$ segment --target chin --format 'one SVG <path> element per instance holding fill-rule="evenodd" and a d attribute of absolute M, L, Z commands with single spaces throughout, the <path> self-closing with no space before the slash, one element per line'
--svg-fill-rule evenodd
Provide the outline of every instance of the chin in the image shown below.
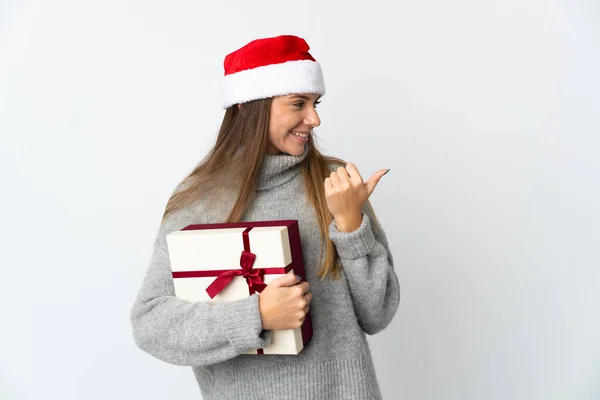
<path fill-rule="evenodd" d="M 277 153 L 274 154 L 282 154 L 294 156 L 301 156 L 305 151 L 307 144 L 304 144 L 306 145 L 300 147 L 292 145 L 293 146 L 283 146 L 279 148 L 276 149 Z"/>
<path fill-rule="evenodd" d="M 286 151 L 285 153 L 289 155 L 295 156 L 299 156 L 303 154 L 304 152 L 304 148 L 300 149 L 295 149 L 291 151 Z"/>

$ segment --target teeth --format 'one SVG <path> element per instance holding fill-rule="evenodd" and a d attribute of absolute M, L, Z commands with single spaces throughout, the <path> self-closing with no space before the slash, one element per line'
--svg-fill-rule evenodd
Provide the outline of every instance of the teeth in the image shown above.
<path fill-rule="evenodd" d="M 308 134 L 298 133 L 300 132 L 291 131 L 292 134 L 303 138 L 307 138 L 309 136 Z"/>

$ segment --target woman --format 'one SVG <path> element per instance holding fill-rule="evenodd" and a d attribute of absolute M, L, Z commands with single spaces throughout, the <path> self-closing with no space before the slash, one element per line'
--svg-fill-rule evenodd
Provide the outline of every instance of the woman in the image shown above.
<path fill-rule="evenodd" d="M 376 220 L 368 199 L 380 179 L 389 170 L 379 170 L 365 183 L 356 167 L 341 160 L 321 155 L 315 146 L 312 129 L 321 123 L 315 107 L 325 90 L 320 66 L 310 54 L 307 43 L 294 35 L 254 40 L 226 57 L 222 104 L 226 111 L 215 146 L 207 156 L 177 188 L 168 203 L 155 245 L 153 257 L 131 313 L 134 336 L 138 347 L 167 363 L 192 366 L 204 399 L 373 399 L 381 397 L 370 352 L 365 334 L 376 334 L 390 323 L 399 305 L 399 286 L 385 234 Z M 165 236 L 190 224 L 298 219 L 307 281 L 301 283 L 292 273 L 274 280 L 263 292 L 235 302 L 216 304 L 186 302 L 175 297 Z M 295 328 L 301 325 L 309 308 L 313 327 L 313 337 L 297 356 L 241 354 L 269 344 L 271 330 Z"/>

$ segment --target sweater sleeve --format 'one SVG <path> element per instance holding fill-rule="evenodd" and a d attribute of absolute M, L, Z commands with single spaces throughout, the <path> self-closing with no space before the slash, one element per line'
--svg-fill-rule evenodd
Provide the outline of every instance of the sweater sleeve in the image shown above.
<path fill-rule="evenodd" d="M 346 275 L 354 307 L 359 324 L 365 333 L 372 335 L 379 332 L 389 325 L 399 307 L 400 295 L 400 289 L 398 280 L 394 270 L 393 259 L 389 249 L 385 233 L 377 222 L 370 207 L 364 206 L 363 211 L 363 217 L 361 225 L 353 232 L 340 232 L 335 225 L 335 220 L 330 224 L 329 233 L 339 255 L 343 270 Z"/>
<path fill-rule="evenodd" d="M 225 303 L 193 302 L 183 300 L 176 297 L 172 277 L 166 240 L 166 233 L 182 228 L 185 224 L 175 229 L 167 229 L 163 223 L 156 240 L 151 262 L 131 311 L 131 321 L 134 339 L 138 347 L 148 353 L 168 363 L 187 366 L 208 365 L 221 362 L 253 349 L 265 347 L 271 341 L 271 331 L 262 331 L 262 323 L 258 307 L 258 295 L 253 295 L 241 300 Z"/>

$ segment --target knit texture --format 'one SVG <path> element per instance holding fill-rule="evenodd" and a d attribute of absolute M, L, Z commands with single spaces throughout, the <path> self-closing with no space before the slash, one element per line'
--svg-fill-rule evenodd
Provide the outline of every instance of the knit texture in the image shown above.
<path fill-rule="evenodd" d="M 380 399 L 381 395 L 366 335 L 378 333 L 391 322 L 399 305 L 400 291 L 385 233 L 365 206 L 361 226 L 353 232 L 339 232 L 334 221 L 328 228 L 343 265 L 342 277 L 338 280 L 316 277 L 320 266 L 320 235 L 315 211 L 307 199 L 299 164 L 307 154 L 301 156 L 281 155 L 267 155 L 261 168 L 256 198 L 242 220 L 247 221 L 298 219 L 306 275 L 313 297 L 310 308 L 314 335 L 299 355 L 248 355 L 240 353 L 266 346 L 270 341 L 270 331 L 262 331 L 257 293 L 243 300 L 220 304 L 194 303 L 176 298 L 171 273 L 165 235 L 191 224 L 223 222 L 230 209 L 232 202 L 201 200 L 170 216 L 159 229 L 151 262 L 131 312 L 131 320 L 136 344 L 143 350 L 159 359 L 172 364 L 191 366 L 205 400 L 305 399 L 358 400 Z"/>

